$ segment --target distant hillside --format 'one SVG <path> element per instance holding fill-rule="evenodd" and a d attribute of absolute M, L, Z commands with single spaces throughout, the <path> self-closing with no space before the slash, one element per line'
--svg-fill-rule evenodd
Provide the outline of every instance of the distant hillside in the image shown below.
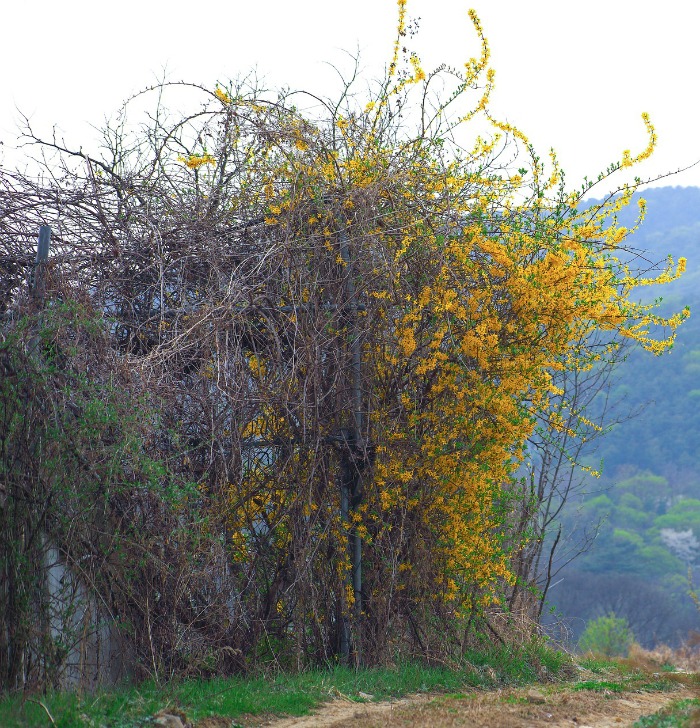
<path fill-rule="evenodd" d="M 599 453 L 604 458 L 606 475 L 612 476 L 617 472 L 632 469 L 647 470 L 668 476 L 677 476 L 680 472 L 700 474 L 700 188 L 669 187 L 646 190 L 642 196 L 647 200 L 647 216 L 641 228 L 628 241 L 649 260 L 655 263 L 670 255 L 677 259 L 682 256 L 688 259 L 687 271 L 681 279 L 670 284 L 644 290 L 651 299 L 661 298 L 664 312 L 678 311 L 687 305 L 691 307 L 691 318 L 680 328 L 673 351 L 661 357 L 653 357 L 642 351 L 634 351 L 619 369 L 614 397 L 622 400 L 631 413 L 643 409 L 641 414 L 620 425 L 604 439 Z M 628 207 L 620 216 L 622 224 L 632 225 L 637 208 L 636 204 Z"/>
<path fill-rule="evenodd" d="M 668 257 L 687 257 L 688 269 L 682 279 L 664 287 L 647 289 L 651 299 L 661 299 L 665 313 L 691 306 L 691 317 L 680 329 L 673 350 L 659 358 L 642 351 L 633 351 L 617 371 L 612 393 L 619 411 L 638 414 L 616 426 L 600 443 L 595 458 L 603 458 L 603 479 L 589 484 L 587 492 L 575 503 L 569 503 L 561 522 L 567 534 L 599 532 L 591 549 L 563 570 L 550 593 L 550 601 L 562 615 L 569 618 L 576 638 L 590 618 L 612 611 L 628 618 L 638 638 L 645 644 L 681 641 L 690 629 L 700 630 L 700 616 L 688 595 L 688 567 L 694 567 L 700 581 L 700 188 L 669 187 L 646 190 L 642 195 L 647 201 L 647 217 L 642 227 L 628 241 L 650 265 Z M 632 226 L 638 207 L 634 204 L 620 214 L 620 223 Z"/>
<path fill-rule="evenodd" d="M 682 279 L 664 287 L 664 291 L 659 291 L 665 302 L 691 304 L 686 296 L 693 296 L 700 302 L 700 247 L 700 187 L 663 187 L 649 189 L 635 196 L 633 203 L 620 213 L 619 218 L 622 224 L 630 227 L 634 224 L 638 208 L 635 203 L 637 198 L 642 197 L 647 201 L 647 215 L 641 228 L 628 239 L 633 246 L 643 252 L 645 258 L 651 263 L 656 263 L 671 255 L 676 259 L 682 256 L 688 259 L 688 269 Z"/>

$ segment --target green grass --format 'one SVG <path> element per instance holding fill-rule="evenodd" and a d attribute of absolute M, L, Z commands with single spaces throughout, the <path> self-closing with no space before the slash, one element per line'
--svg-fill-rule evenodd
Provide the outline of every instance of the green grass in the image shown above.
<path fill-rule="evenodd" d="M 580 661 L 579 665 L 584 679 L 572 685 L 574 691 L 587 690 L 608 693 L 637 692 L 667 692 L 677 690 L 680 684 L 696 683 L 695 676 L 681 676 L 669 670 L 662 670 L 658 672 L 652 673 L 647 669 L 641 669 L 631 665 L 622 660 L 594 659 L 589 658 Z"/>
<path fill-rule="evenodd" d="M 670 679 L 661 678 L 649 680 L 647 675 L 638 672 L 620 676 L 620 679 L 614 681 L 610 680 L 589 680 L 581 681 L 575 684 L 572 689 L 577 691 L 584 690 L 588 690 L 602 692 L 614 692 L 618 693 L 627 691 L 644 692 L 666 692 L 675 690 L 679 687 Z"/>
<path fill-rule="evenodd" d="M 641 683 L 637 688 L 637 690 L 645 692 L 667 692 L 679 689 L 678 685 L 670 679 L 665 679 L 662 677 L 659 679 L 647 680 Z"/>
<path fill-rule="evenodd" d="M 578 663 L 583 669 L 597 675 L 615 674 L 633 672 L 633 669 L 613 659 L 590 657 L 579 659 Z"/>
<path fill-rule="evenodd" d="M 183 711 L 191 721 L 211 715 L 226 716 L 233 720 L 243 715 L 304 715 L 323 702 L 341 695 L 362 702 L 361 692 L 370 695 L 372 699 L 381 700 L 418 692 L 460 693 L 469 688 L 528 684 L 542 679 L 543 674 L 552 678 L 562 677 L 571 670 L 569 657 L 540 645 L 521 650 L 494 649 L 466 654 L 463 669 L 455 670 L 412 663 L 390 668 L 377 668 L 358 671 L 339 667 L 328 671 L 316 670 L 293 675 L 281 674 L 275 677 L 227 678 L 182 681 L 159 686 L 152 682 L 84 695 L 63 692 L 31 697 L 45 705 L 59 728 L 90 726 L 110 728 L 144 728 L 152 723 L 148 719 L 161 709 L 172 708 Z M 46 711 L 38 702 L 30 702 L 21 696 L 11 696 L 0 699 L 0 725 L 4 728 L 42 728 L 49 723 Z"/>
<path fill-rule="evenodd" d="M 607 681 L 582 681 L 573 685 L 573 689 L 577 691 L 586 690 L 601 692 L 624 692 L 626 688 L 623 683 Z"/>
<path fill-rule="evenodd" d="M 634 724 L 634 728 L 690 728 L 697 725 L 698 713 L 700 710 L 700 699 L 685 699 L 676 701 L 667 706 L 657 713 L 649 716 L 640 717 Z"/>

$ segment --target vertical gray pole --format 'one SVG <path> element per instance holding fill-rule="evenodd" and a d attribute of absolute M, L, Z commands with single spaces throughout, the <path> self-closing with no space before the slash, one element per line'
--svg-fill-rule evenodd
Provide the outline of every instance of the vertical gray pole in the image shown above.
<path fill-rule="evenodd" d="M 36 260 L 33 273 L 32 282 L 32 293 L 39 298 L 43 298 L 45 287 L 45 266 L 48 259 L 51 235 L 51 227 L 44 225 L 40 227 L 37 250 Z"/>
<path fill-rule="evenodd" d="M 45 269 L 48 258 L 49 252 L 51 233 L 51 228 L 45 225 L 40 227 L 35 265 L 30 278 L 30 295 L 36 299 L 42 308 L 45 290 Z M 29 339 L 29 353 L 36 353 L 39 343 L 39 336 L 37 332 Z"/>
<path fill-rule="evenodd" d="M 46 261 L 48 257 L 51 234 L 51 230 L 50 226 L 44 225 L 40 226 L 37 253 L 37 264 Z"/>

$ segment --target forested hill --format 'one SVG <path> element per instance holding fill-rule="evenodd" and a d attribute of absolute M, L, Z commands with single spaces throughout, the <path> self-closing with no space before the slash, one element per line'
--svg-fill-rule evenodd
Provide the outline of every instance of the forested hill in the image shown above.
<path fill-rule="evenodd" d="M 688 269 L 681 279 L 670 284 L 643 290 L 653 297 L 661 299 L 664 312 L 677 311 L 688 305 L 691 309 L 691 316 L 680 329 L 673 350 L 659 358 L 643 352 L 634 350 L 619 370 L 612 399 L 621 400 L 622 411 L 643 412 L 620 425 L 603 440 L 599 454 L 603 457 L 606 475 L 612 476 L 621 471 L 646 470 L 669 477 L 686 479 L 700 473 L 700 188 L 667 187 L 647 190 L 642 194 L 647 203 L 647 216 L 642 226 L 628 241 L 653 264 L 668 256 L 688 258 Z M 633 225 L 638 205 L 632 204 L 620 216 L 622 224 Z"/>
<path fill-rule="evenodd" d="M 627 241 L 651 262 L 661 261 L 668 255 L 687 258 L 687 271 L 681 279 L 662 287 L 641 290 L 661 300 L 664 312 L 678 311 L 688 304 L 692 315 L 679 329 L 674 349 L 658 358 L 644 351 L 632 351 L 616 372 L 612 393 L 620 414 L 631 413 L 599 442 L 594 465 L 603 460 L 603 478 L 587 484 L 580 498 L 568 504 L 563 521 L 564 533 L 576 544 L 576 535 L 598 533 L 590 549 L 560 572 L 548 597 L 558 613 L 568 619 L 575 640 L 588 620 L 612 611 L 628 619 L 638 639 L 647 646 L 659 642 L 681 643 L 691 630 L 700 630 L 700 614 L 689 597 L 688 569 L 700 576 L 700 188 L 669 187 L 646 190 L 642 195 L 647 201 L 647 217 L 641 228 Z M 632 226 L 638 205 L 632 204 L 619 216 L 622 224 Z"/>

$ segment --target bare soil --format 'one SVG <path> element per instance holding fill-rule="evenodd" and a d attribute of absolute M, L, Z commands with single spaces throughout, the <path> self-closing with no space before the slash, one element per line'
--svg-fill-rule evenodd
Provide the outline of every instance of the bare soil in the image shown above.
<path fill-rule="evenodd" d="M 324 704 L 314 715 L 293 718 L 244 721 L 244 726 L 269 726 L 273 728 L 415 728 L 423 727 L 440 728 L 464 727 L 497 728 L 535 727 L 544 726 L 562 728 L 620 728 L 632 725 L 639 717 L 655 713 L 671 701 L 698 696 L 697 691 L 684 687 L 672 692 L 641 692 L 611 693 L 587 691 L 574 691 L 569 687 L 558 685 L 535 688 L 469 692 L 456 695 L 420 695 L 389 702 L 372 702 L 358 703 L 343 698 Z"/>

